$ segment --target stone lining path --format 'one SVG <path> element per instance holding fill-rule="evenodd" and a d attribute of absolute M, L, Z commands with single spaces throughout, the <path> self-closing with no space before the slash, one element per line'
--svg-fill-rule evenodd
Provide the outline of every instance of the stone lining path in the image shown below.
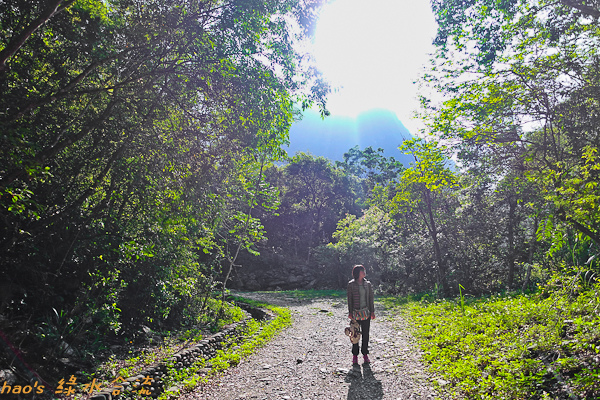
<path fill-rule="evenodd" d="M 214 378 L 211 384 L 198 388 L 194 392 L 183 395 L 182 399 L 223 400 L 257 399 L 261 400 L 300 399 L 304 400 L 331 399 L 365 400 L 434 399 L 445 398 L 435 393 L 431 385 L 431 380 L 419 360 L 419 354 L 408 332 L 402 326 L 404 322 L 396 317 L 392 320 L 380 304 L 376 304 L 376 317 L 371 326 L 370 366 L 362 363 L 362 356 L 358 367 L 351 364 L 351 343 L 343 332 L 348 323 L 345 299 L 327 299 L 299 300 L 282 294 L 264 293 L 239 293 L 243 297 L 287 307 L 292 311 L 293 325 L 283 332 L 255 354 L 244 360 L 236 367 L 229 369 L 221 376 Z"/>

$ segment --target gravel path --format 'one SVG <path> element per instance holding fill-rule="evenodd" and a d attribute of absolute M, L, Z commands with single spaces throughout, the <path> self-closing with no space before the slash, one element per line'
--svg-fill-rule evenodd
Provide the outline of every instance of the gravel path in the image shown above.
<path fill-rule="evenodd" d="M 292 311 L 293 325 L 253 355 L 215 379 L 212 383 L 182 397 L 186 399 L 219 400 L 233 400 L 252 399 L 265 400 L 298 399 L 307 400 L 328 399 L 368 400 L 431 399 L 440 398 L 431 387 L 429 377 L 419 361 L 419 355 L 407 330 L 403 328 L 404 321 L 387 315 L 381 304 L 376 304 L 376 319 L 371 322 L 370 365 L 364 365 L 359 355 L 360 365 L 354 367 L 351 362 L 351 344 L 343 329 L 348 325 L 346 299 L 324 299 L 302 300 L 288 297 L 284 294 L 260 293 L 240 293 L 241 296 L 264 302 L 288 307 Z"/>

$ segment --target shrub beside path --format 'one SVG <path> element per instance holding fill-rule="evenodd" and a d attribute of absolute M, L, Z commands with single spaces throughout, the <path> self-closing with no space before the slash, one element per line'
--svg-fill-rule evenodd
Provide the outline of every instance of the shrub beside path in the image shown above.
<path fill-rule="evenodd" d="M 418 350 L 406 328 L 405 323 L 399 316 L 390 316 L 380 303 L 376 303 L 376 318 L 371 325 L 370 365 L 362 363 L 362 356 L 358 367 L 351 364 L 351 344 L 343 329 L 348 325 L 346 299 L 336 298 L 298 299 L 283 293 L 259 293 L 236 294 L 250 299 L 289 308 L 292 312 L 293 324 L 265 346 L 239 364 L 213 379 L 210 383 L 182 396 L 184 399 L 223 400 L 235 400 L 256 399 L 260 400 L 299 399 L 305 400 L 332 399 L 367 400 L 432 399 L 441 398 L 431 386 L 431 378 L 420 363 Z"/>

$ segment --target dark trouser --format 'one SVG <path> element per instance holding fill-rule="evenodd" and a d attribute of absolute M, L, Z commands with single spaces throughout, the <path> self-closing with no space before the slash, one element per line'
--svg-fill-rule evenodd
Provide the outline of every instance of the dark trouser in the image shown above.
<path fill-rule="evenodd" d="M 369 354 L 368 347 L 369 338 L 370 322 L 370 318 L 366 320 L 362 320 L 356 321 L 359 323 L 361 331 L 361 341 L 362 339 L 361 353 L 364 355 Z M 353 344 L 352 350 L 352 354 L 356 356 L 359 354 L 359 344 Z"/>

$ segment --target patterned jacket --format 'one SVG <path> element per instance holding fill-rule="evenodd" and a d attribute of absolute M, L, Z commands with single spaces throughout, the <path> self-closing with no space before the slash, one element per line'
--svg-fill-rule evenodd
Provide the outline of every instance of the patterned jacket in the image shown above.
<path fill-rule="evenodd" d="M 347 289 L 348 309 L 349 314 L 353 314 L 353 311 L 360 308 L 360 301 L 359 284 L 354 279 L 349 281 Z M 365 288 L 367 289 L 367 305 L 372 315 L 374 312 L 374 293 L 372 285 L 368 280 L 364 279 Z"/>

